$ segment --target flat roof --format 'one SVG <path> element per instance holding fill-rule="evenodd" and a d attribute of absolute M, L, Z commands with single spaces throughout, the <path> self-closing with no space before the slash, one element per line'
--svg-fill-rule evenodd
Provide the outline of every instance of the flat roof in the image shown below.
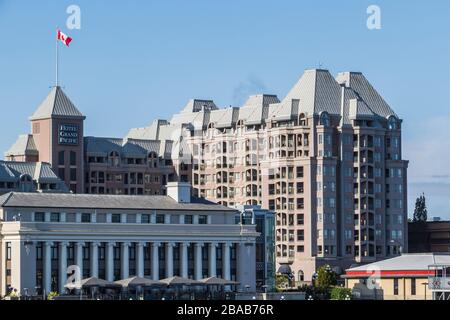
<path fill-rule="evenodd" d="M 11 192 L 0 196 L 0 206 L 4 208 L 18 207 L 21 208 L 62 208 L 85 209 L 113 209 L 136 210 L 147 210 L 151 209 L 158 210 L 197 211 L 223 211 L 236 212 L 237 210 L 229 208 L 201 198 L 191 197 L 191 203 L 180 203 L 168 196 L 162 195 L 108 195 L 86 194 L 80 194 L 40 193 L 33 193 Z"/>
<path fill-rule="evenodd" d="M 369 276 L 375 273 L 378 273 L 382 276 L 417 275 L 424 275 L 433 274 L 429 266 L 438 265 L 450 265 L 450 254 L 444 253 L 410 253 L 372 263 L 347 269 L 346 272 L 346 277 L 360 277 Z"/>

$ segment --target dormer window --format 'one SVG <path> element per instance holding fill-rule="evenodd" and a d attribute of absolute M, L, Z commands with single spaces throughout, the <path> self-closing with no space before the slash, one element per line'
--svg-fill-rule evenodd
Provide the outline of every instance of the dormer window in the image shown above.
<path fill-rule="evenodd" d="M 329 125 L 330 127 L 330 118 L 328 113 L 327 112 L 323 112 L 321 113 L 320 114 L 320 119 L 319 121 L 320 125 L 328 127 Z"/>
<path fill-rule="evenodd" d="M 395 116 L 389 116 L 388 121 L 388 126 L 389 130 L 394 130 L 398 129 L 398 121 Z"/>
<path fill-rule="evenodd" d="M 109 154 L 109 164 L 114 167 L 118 167 L 120 163 L 120 157 L 118 153 L 119 152 L 114 151 Z"/>

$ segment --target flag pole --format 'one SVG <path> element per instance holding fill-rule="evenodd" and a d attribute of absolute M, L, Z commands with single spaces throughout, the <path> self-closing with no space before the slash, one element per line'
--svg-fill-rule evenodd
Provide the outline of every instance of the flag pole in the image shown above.
<path fill-rule="evenodd" d="M 58 59 L 59 61 L 58 44 L 58 35 L 56 38 L 56 85 L 54 86 L 58 87 L 59 69 L 58 71 L 59 65 L 58 67 L 59 62 Z M 57 31 L 58 33 L 58 29 L 57 27 Z"/>

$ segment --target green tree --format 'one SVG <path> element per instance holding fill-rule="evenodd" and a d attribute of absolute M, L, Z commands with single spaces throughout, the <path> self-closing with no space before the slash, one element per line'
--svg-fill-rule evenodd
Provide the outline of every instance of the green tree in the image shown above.
<path fill-rule="evenodd" d="M 285 289 L 288 285 L 289 282 L 288 277 L 286 274 L 276 274 L 276 287 L 277 291 L 281 291 Z"/>
<path fill-rule="evenodd" d="M 336 285 L 337 279 L 336 273 L 333 271 L 329 265 L 323 265 L 319 268 L 315 285 L 320 288 L 327 289 L 331 287 L 332 286 Z"/>
<path fill-rule="evenodd" d="M 421 194 L 416 200 L 414 214 L 413 218 L 413 222 L 426 222 L 427 220 L 427 212 L 426 201 L 424 193 Z"/>

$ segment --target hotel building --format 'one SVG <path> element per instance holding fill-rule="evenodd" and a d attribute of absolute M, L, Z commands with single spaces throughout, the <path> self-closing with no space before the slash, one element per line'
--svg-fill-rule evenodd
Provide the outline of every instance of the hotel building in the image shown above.
<path fill-rule="evenodd" d="M 54 193 L 61 192 L 67 192 L 69 191 L 65 183 L 56 176 L 52 169 L 50 164 L 39 162 L 24 162 L 0 161 L 0 195 L 11 191 L 28 192 L 50 192 Z"/>
<path fill-rule="evenodd" d="M 64 292 L 67 278 L 67 267 L 73 265 L 80 266 L 81 278 L 97 277 L 112 281 L 128 278 L 132 276 L 150 277 L 156 280 L 177 275 L 197 279 L 216 276 L 239 282 L 241 288 L 255 290 L 255 240 L 258 235 L 254 225 L 236 225 L 235 218 L 237 211 L 202 199 L 191 197 L 189 183 L 170 183 L 166 186 L 168 195 L 135 196 L 68 194 L 24 193 L 13 192 L 0 196 L 1 242 L 0 288 L 2 297 L 13 287 L 21 294 L 48 293 L 52 291 Z"/>
<path fill-rule="evenodd" d="M 240 107 L 218 108 L 212 100 L 193 99 L 169 120 L 155 120 L 148 127 L 132 129 L 125 138 L 109 138 L 83 137 L 83 116 L 58 86 L 54 89 L 32 117 L 32 136 L 39 154 L 26 151 L 7 152 L 7 159 L 36 159 L 50 162 L 53 168 L 74 192 L 136 195 L 147 194 L 165 194 L 165 184 L 172 181 L 188 181 L 193 184 L 193 194 L 227 206 L 242 205 L 257 205 L 276 212 L 276 249 L 278 265 L 289 265 L 297 280 L 309 280 L 320 265 L 327 263 L 341 269 L 346 268 L 355 263 L 368 263 L 407 251 L 407 161 L 402 159 L 401 131 L 402 121 L 360 72 L 343 72 L 334 77 L 326 70 L 315 69 L 306 71 L 283 100 L 266 94 L 252 96 Z"/>

